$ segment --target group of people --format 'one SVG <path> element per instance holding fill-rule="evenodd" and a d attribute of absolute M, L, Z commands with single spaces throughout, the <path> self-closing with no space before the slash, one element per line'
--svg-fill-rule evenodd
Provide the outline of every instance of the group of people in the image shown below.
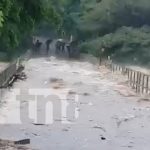
<path fill-rule="evenodd" d="M 77 52 L 79 56 L 77 45 L 78 45 L 77 40 L 72 40 L 72 39 L 68 41 L 63 39 L 58 39 L 56 43 L 56 54 L 60 54 L 58 53 L 62 54 L 67 53 L 68 55 L 68 57 L 76 57 Z"/>
<path fill-rule="evenodd" d="M 38 39 L 36 40 L 34 37 L 33 39 L 33 49 L 34 53 L 37 53 L 38 54 L 41 48 L 44 43 Z M 52 39 L 47 39 L 45 43 L 46 47 L 46 51 L 47 55 L 50 49 L 50 45 L 52 41 Z"/>
<path fill-rule="evenodd" d="M 40 48 L 41 50 L 42 45 L 45 44 L 46 48 L 46 54 L 49 54 L 50 49 L 50 45 L 53 43 L 51 42 L 55 43 L 53 48 L 55 49 L 55 53 L 56 55 L 63 54 L 68 54 L 69 57 L 71 57 L 72 50 L 73 51 L 75 51 L 74 47 L 75 47 L 76 44 L 77 46 L 76 42 L 71 39 L 70 40 L 60 39 L 55 40 L 51 39 L 47 39 L 45 42 L 45 43 L 42 42 L 43 40 L 40 41 L 38 37 L 38 39 L 34 38 L 33 41 L 33 47 L 34 47 L 33 49 L 35 54 L 39 54 Z M 56 42 L 53 42 L 54 41 Z"/>

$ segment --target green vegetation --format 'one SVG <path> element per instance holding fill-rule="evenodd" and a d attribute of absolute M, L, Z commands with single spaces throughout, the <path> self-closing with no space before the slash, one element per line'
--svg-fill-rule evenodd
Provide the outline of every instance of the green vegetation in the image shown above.
<path fill-rule="evenodd" d="M 125 62 L 129 62 L 134 63 L 140 62 L 144 64 L 150 63 L 149 62 L 150 51 L 149 53 L 150 45 L 149 39 L 150 35 L 150 1 L 148 0 L 90 0 L 80 0 L 76 6 L 76 9 L 71 9 L 67 15 L 70 16 L 71 20 L 75 26 L 71 26 L 70 28 L 78 38 L 81 42 L 80 48 L 84 52 L 88 52 L 98 56 L 102 48 L 105 48 L 104 56 L 107 55 L 112 55 L 116 61 Z"/>
<path fill-rule="evenodd" d="M 80 45 L 79 46 L 82 52 L 86 52 L 91 53 L 97 56 L 99 55 L 102 48 L 106 49 L 103 54 L 105 56 L 111 55 L 114 60 L 121 62 L 129 62 L 134 63 L 140 62 L 144 64 L 149 63 L 149 59 L 150 53 L 149 54 L 150 42 L 150 0 L 82 0 L 1 0 L 0 5 L 0 51 L 6 52 L 10 55 L 14 54 L 14 50 L 21 51 L 17 48 L 23 46 L 27 46 L 29 42 L 25 39 L 29 39 L 33 33 L 39 34 L 44 33 L 50 34 L 52 33 L 56 35 L 62 36 L 63 32 L 67 38 L 72 34 L 79 40 Z"/>
<path fill-rule="evenodd" d="M 32 42 L 30 37 L 35 30 L 37 26 L 41 21 L 45 21 L 50 23 L 53 24 L 58 24 L 59 18 L 51 4 L 51 0 L 1 0 L 0 3 L 0 51 L 7 54 L 10 57 L 16 53 L 16 51 L 20 51 L 21 47 L 30 44 L 28 41 Z"/>

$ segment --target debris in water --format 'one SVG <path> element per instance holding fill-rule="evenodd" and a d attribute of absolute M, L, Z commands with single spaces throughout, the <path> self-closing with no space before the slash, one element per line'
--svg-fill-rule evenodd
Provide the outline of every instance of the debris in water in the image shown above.
<path fill-rule="evenodd" d="M 130 116 L 128 117 L 122 118 L 118 119 L 120 118 L 115 118 L 117 121 L 117 126 L 119 129 L 120 125 L 124 122 L 127 122 L 132 120 L 137 117 L 135 116 Z"/>
<path fill-rule="evenodd" d="M 38 123 L 33 123 L 33 125 L 40 126 L 44 126 L 46 124 Z"/>
<path fill-rule="evenodd" d="M 129 81 L 125 81 L 123 82 L 119 82 L 118 85 L 128 85 Z"/>
<path fill-rule="evenodd" d="M 55 119 L 56 122 L 62 122 L 64 120 L 60 119 Z"/>
<path fill-rule="evenodd" d="M 62 82 L 63 80 L 64 79 L 52 78 L 50 80 L 51 83 Z"/>
<path fill-rule="evenodd" d="M 61 84 L 58 83 L 52 86 L 54 90 L 55 89 L 59 89 L 64 87 L 64 84 L 60 83 Z"/>
<path fill-rule="evenodd" d="M 87 105 L 89 103 L 85 102 L 80 102 L 80 105 Z"/>
<path fill-rule="evenodd" d="M 103 127 L 99 126 L 94 126 L 93 128 L 102 130 L 103 132 L 107 132 L 106 131 Z"/>
<path fill-rule="evenodd" d="M 30 144 L 30 139 L 22 139 L 24 140 L 15 141 L 14 144 L 19 145 L 25 145 Z"/>
<path fill-rule="evenodd" d="M 134 147 L 130 145 L 128 146 L 123 146 L 121 147 L 128 148 L 132 148 Z"/>
<path fill-rule="evenodd" d="M 84 96 L 89 96 L 91 94 L 87 93 L 83 93 Z"/>
<path fill-rule="evenodd" d="M 15 75 L 18 80 L 26 80 L 27 78 L 26 74 L 23 72 L 20 73 Z"/>
<path fill-rule="evenodd" d="M 79 86 L 83 84 L 82 82 L 77 82 L 73 84 Z"/>
<path fill-rule="evenodd" d="M 55 89 L 60 89 L 60 86 L 56 85 L 52 87 Z"/>
<path fill-rule="evenodd" d="M 25 143 L 30 144 L 30 139 L 28 139 L 17 141 L 4 140 L 0 139 L 0 149 L 3 150 L 32 150 L 24 146 L 20 146 L 22 145 L 26 145 L 27 144 Z"/>
<path fill-rule="evenodd" d="M 115 91 L 116 91 L 121 95 L 127 97 L 131 97 L 136 96 L 136 93 L 134 92 L 128 87 L 122 85 L 118 85 L 115 87 Z"/>
<path fill-rule="evenodd" d="M 51 64 L 54 66 L 58 66 L 58 64 Z"/>
<path fill-rule="evenodd" d="M 102 140 L 106 140 L 106 138 L 102 136 L 101 139 Z"/>
<path fill-rule="evenodd" d="M 70 131 L 67 129 L 62 129 L 62 131 L 66 132 Z"/>
<path fill-rule="evenodd" d="M 8 82 L 7 84 L 6 82 L 6 86 L 5 84 L 4 88 L 8 88 L 9 87 L 10 89 L 17 80 L 22 80 L 22 81 L 27 79 L 27 77 L 25 73 L 23 72 L 19 72 L 21 73 L 16 73 L 16 74 L 12 76 Z"/>
<path fill-rule="evenodd" d="M 31 133 L 35 136 L 41 136 L 35 133 Z"/>
<path fill-rule="evenodd" d="M 63 79 L 51 78 L 50 81 L 52 83 L 52 87 L 55 89 L 59 89 L 64 87 L 64 84 Z"/>
<path fill-rule="evenodd" d="M 145 95 L 145 96 L 139 99 L 138 102 L 146 101 L 144 102 L 150 102 L 150 99 L 149 95 Z"/>
<path fill-rule="evenodd" d="M 93 122 L 92 118 L 91 120 L 90 118 L 89 122 Z"/>
<path fill-rule="evenodd" d="M 79 74 L 79 72 L 71 72 L 74 74 Z"/>
<path fill-rule="evenodd" d="M 69 91 L 68 94 L 71 95 L 75 95 L 77 93 L 74 91 Z"/>
<path fill-rule="evenodd" d="M 80 112 L 82 110 L 80 108 L 76 108 L 76 111 Z"/>

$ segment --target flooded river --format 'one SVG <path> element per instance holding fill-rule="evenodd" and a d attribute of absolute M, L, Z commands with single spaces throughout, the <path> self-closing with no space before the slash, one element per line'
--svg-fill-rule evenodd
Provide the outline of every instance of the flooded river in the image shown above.
<path fill-rule="evenodd" d="M 32 143 L 27 147 L 40 150 L 121 150 L 150 150 L 150 141 L 149 143 L 150 135 L 150 103 L 146 101 L 139 101 L 140 97 L 131 95 L 125 96 L 119 93 L 116 89 L 124 85 L 119 86 L 120 81 L 118 76 L 113 77 L 110 71 L 109 71 L 103 67 L 100 68 L 96 65 L 91 63 L 86 60 L 77 61 L 73 60 L 62 60 L 52 57 L 50 58 L 39 58 L 31 59 L 26 63 L 25 70 L 27 77 L 27 81 L 19 81 L 14 84 L 13 89 L 8 90 L 3 96 L 0 111 L 0 138 L 10 140 L 30 139 Z M 50 104 L 44 102 L 50 100 Z M 126 90 L 130 91 L 131 90 L 126 87 Z M 44 107 L 43 103 L 48 105 Z"/>

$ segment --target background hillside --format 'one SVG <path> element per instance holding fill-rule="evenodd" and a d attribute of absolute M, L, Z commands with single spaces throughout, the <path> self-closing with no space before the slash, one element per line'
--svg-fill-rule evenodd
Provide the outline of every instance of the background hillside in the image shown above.
<path fill-rule="evenodd" d="M 90 53 L 99 56 L 100 50 L 105 49 L 103 56 L 107 56 L 108 55 L 112 56 L 113 60 L 118 62 L 123 63 L 141 64 L 149 66 L 150 50 L 150 1 L 148 0 L 2 0 L 0 3 L 0 48 L 2 58 L 4 55 L 11 56 L 18 52 L 22 51 L 26 47 L 32 43 L 28 42 L 31 41 L 31 36 L 35 34 L 44 34 L 47 36 L 58 37 L 62 37 L 62 33 L 65 33 L 65 38 L 69 38 L 71 34 L 80 41 L 79 47 L 82 52 Z"/>

